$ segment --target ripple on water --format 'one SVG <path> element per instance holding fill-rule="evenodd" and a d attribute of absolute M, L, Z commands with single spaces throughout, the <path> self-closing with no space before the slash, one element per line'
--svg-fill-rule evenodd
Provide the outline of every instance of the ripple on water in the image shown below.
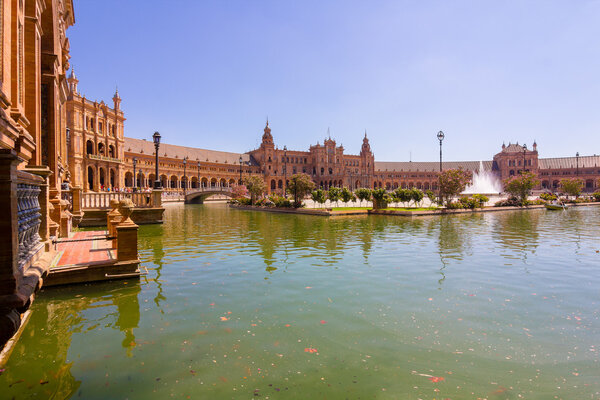
<path fill-rule="evenodd" d="M 305 398 L 309 397 L 394 398 L 543 398 L 547 392 L 565 399 L 591 398 L 600 391 L 597 340 L 600 334 L 600 276 L 597 272 L 600 229 L 600 210 L 590 206 L 559 213 L 537 210 L 405 219 L 374 216 L 342 219 L 236 211 L 222 206 L 168 206 L 163 226 L 142 226 L 139 233 L 140 257 L 150 274 L 140 280 L 44 290 L 35 302 L 32 319 L 0 379 L 0 390 L 9 397 L 158 398 L 185 396 L 209 398 Z"/>

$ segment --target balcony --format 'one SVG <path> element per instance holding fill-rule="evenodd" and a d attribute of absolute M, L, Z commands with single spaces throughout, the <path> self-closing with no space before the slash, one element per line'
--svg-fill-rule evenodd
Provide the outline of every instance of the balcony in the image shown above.
<path fill-rule="evenodd" d="M 104 161 L 114 162 L 121 163 L 122 161 L 121 159 L 105 156 L 98 155 L 88 154 L 88 158 L 93 160 Z"/>

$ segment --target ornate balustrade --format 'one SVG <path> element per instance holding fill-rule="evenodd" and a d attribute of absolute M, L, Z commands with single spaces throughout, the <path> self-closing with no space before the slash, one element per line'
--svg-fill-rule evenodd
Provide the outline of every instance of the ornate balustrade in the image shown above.
<path fill-rule="evenodd" d="M 19 258 L 18 264 L 21 269 L 37 254 L 41 247 L 43 247 L 39 233 L 41 222 L 41 209 L 39 199 L 41 188 L 41 184 L 29 183 L 17 183 L 17 210 L 18 228 Z"/>
<path fill-rule="evenodd" d="M 94 160 L 104 161 L 117 162 L 122 162 L 122 160 L 121 159 L 105 156 L 98 155 L 88 154 L 88 158 Z"/>
<path fill-rule="evenodd" d="M 149 208 L 161 205 L 156 205 L 151 192 L 126 193 L 116 192 L 86 192 L 82 194 L 82 206 L 83 210 L 88 209 L 110 209 L 110 201 L 114 199 L 120 201 L 127 198 L 131 199 L 136 208 Z"/>

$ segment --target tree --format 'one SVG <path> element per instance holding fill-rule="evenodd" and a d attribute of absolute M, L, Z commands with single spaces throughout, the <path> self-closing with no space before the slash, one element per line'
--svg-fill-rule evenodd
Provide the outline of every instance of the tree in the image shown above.
<path fill-rule="evenodd" d="M 464 171 L 461 167 L 457 169 L 449 169 L 444 171 L 439 174 L 439 195 L 441 204 L 448 204 L 453 198 L 457 196 L 465 190 L 467 184 L 471 183 L 472 175 L 469 171 Z"/>
<path fill-rule="evenodd" d="M 403 189 L 398 188 L 396 191 L 399 199 L 406 208 L 410 205 L 410 201 L 412 200 L 412 193 L 411 189 Z"/>
<path fill-rule="evenodd" d="M 315 185 L 310 176 L 304 173 L 299 173 L 291 176 L 288 184 L 288 192 L 294 196 L 294 207 L 300 207 L 305 196 L 312 192 L 315 186 Z"/>
<path fill-rule="evenodd" d="M 373 200 L 373 207 L 374 209 L 378 209 L 387 208 L 387 204 L 392 200 L 385 189 L 381 188 L 377 189 L 372 189 L 371 193 Z"/>
<path fill-rule="evenodd" d="M 438 203 L 438 199 L 434 192 L 430 190 L 427 190 L 425 193 L 429 200 L 431 205 L 433 206 L 433 205 Z"/>
<path fill-rule="evenodd" d="M 365 188 L 360 188 L 355 191 L 356 198 L 357 197 L 360 201 L 362 207 L 362 201 L 369 201 L 371 198 L 371 192 L 369 189 Z"/>
<path fill-rule="evenodd" d="M 534 173 L 526 171 L 522 171 L 520 175 L 509 178 L 504 181 L 504 190 L 508 193 L 517 198 L 521 205 L 525 205 L 528 196 L 533 188 L 539 184 L 540 182 Z"/>
<path fill-rule="evenodd" d="M 328 191 L 328 197 L 331 202 L 336 202 L 336 204 L 338 203 L 341 196 L 341 191 L 339 188 L 335 187 L 331 187 Z"/>
<path fill-rule="evenodd" d="M 584 181 L 578 178 L 567 179 L 569 178 L 560 180 L 560 191 L 566 193 L 568 198 L 569 195 L 574 196 L 578 198 L 582 191 L 584 186 Z"/>
<path fill-rule="evenodd" d="M 251 204 L 254 204 L 255 200 L 259 197 L 263 195 L 266 189 L 266 186 L 263 179 L 260 177 L 256 175 L 244 178 L 244 184 L 250 194 L 251 200 Z"/>
<path fill-rule="evenodd" d="M 341 199 L 345 204 L 346 206 L 349 201 L 353 201 L 357 199 L 356 198 L 354 194 L 346 187 L 344 187 L 341 192 Z"/>
<path fill-rule="evenodd" d="M 233 199 L 238 199 L 243 198 L 248 196 L 248 191 L 245 185 L 237 185 L 232 188 L 232 190 L 231 194 Z"/>
<path fill-rule="evenodd" d="M 414 188 L 410 191 L 411 197 L 411 198 L 416 206 L 419 207 L 421 206 L 421 203 L 424 197 L 424 193 L 419 189 L 418 188 Z"/>
<path fill-rule="evenodd" d="M 312 199 L 313 201 L 322 205 L 326 202 L 327 198 L 326 193 L 324 190 L 320 189 L 317 190 L 312 192 Z"/>

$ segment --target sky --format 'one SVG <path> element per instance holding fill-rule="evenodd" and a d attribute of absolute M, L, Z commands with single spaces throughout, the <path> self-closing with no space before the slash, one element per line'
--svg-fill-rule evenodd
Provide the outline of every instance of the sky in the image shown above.
<path fill-rule="evenodd" d="M 267 117 L 277 147 L 304 151 L 329 135 L 350 154 L 359 154 L 365 129 L 377 161 L 436 161 L 439 157 L 438 131 L 444 131 L 444 160 L 490 160 L 504 143 L 537 144 L 540 158 L 600 154 L 600 0 L 504 0 L 335 1 L 189 0 L 74 0 L 76 24 L 68 29 L 72 63 L 79 81 L 79 91 L 89 99 L 111 103 L 116 86 L 122 98 L 126 136 L 150 140 L 153 131 L 159 131 L 166 143 L 239 153 L 258 148 Z"/>

